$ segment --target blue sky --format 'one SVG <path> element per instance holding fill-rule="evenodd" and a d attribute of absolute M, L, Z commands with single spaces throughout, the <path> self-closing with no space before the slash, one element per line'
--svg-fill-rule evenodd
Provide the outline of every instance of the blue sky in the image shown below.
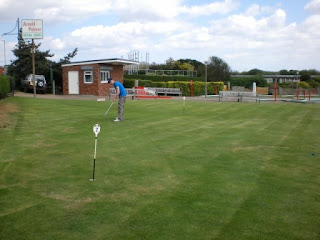
<path fill-rule="evenodd" d="M 320 42 L 320 0 L 182 0 L 93 0 L 89 1 L 79 0 L 33 0 L 27 4 L 22 0 L 0 0 L 0 35 L 4 34 L 14 29 L 17 18 L 21 19 L 43 19 L 44 29 L 44 38 L 35 42 L 41 43 L 41 51 L 49 50 L 56 55 L 51 59 L 56 61 L 70 53 L 74 48 L 78 47 L 78 54 L 72 61 L 113 58 L 128 58 L 128 53 L 134 50 L 139 52 L 141 60 L 145 60 L 145 54 L 149 53 L 149 62 L 163 63 L 170 57 L 176 60 L 182 58 L 190 58 L 203 62 L 212 56 L 216 56 L 228 63 L 233 71 L 247 71 L 254 68 L 270 71 L 277 71 L 283 69 L 315 69 L 320 70 L 319 62 Z M 16 35 L 3 35 L 0 40 L 0 65 L 8 64 L 14 57 L 11 51 L 17 43 Z M 4 42 L 6 47 L 4 56 Z"/>

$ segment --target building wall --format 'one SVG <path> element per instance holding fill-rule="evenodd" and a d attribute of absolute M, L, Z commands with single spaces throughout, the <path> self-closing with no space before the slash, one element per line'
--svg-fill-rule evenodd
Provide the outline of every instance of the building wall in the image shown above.
<path fill-rule="evenodd" d="M 111 77 L 116 81 L 123 83 L 123 78 L 124 70 L 123 65 L 116 65 L 96 64 L 89 64 L 85 65 L 81 65 L 67 66 L 62 68 L 63 94 L 68 95 L 69 93 L 69 89 L 68 82 L 69 84 L 68 75 L 68 71 L 78 71 L 79 75 L 78 74 L 79 80 L 79 95 L 87 95 L 108 96 L 109 94 L 109 89 L 112 85 L 105 83 L 101 83 L 100 78 L 100 66 L 108 67 L 112 67 L 111 73 Z M 92 67 L 93 79 L 93 83 L 84 83 L 84 71 L 81 67 Z"/>

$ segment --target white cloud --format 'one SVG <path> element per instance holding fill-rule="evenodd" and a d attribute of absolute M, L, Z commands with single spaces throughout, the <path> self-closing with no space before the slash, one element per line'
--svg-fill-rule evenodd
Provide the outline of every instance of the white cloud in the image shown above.
<path fill-rule="evenodd" d="M 36 18 L 43 19 L 47 23 L 68 21 L 72 21 L 82 19 L 82 20 L 91 16 L 100 15 L 105 13 L 111 9 L 112 4 L 112 0 L 91 0 L 90 2 L 83 0 L 35 0 L 27 2 L 27 3 L 23 0 L 17 0 L 13 1 L 7 0 L 1 0 L 0 7 L 0 21 L 4 21 L 10 19 L 15 18 L 18 16 L 22 18 Z"/>
<path fill-rule="evenodd" d="M 185 6 L 181 8 L 180 9 L 180 13 L 183 13 L 188 14 L 194 17 L 210 15 L 215 14 L 226 14 L 238 8 L 239 4 L 238 1 L 230 0 L 226 0 L 222 2 L 220 2 L 216 1 L 208 4 L 192 6 L 190 7 Z"/>
<path fill-rule="evenodd" d="M 262 14 L 268 14 L 272 12 L 273 10 L 274 9 L 268 6 L 261 6 L 257 4 L 254 4 L 250 6 L 246 11 L 246 15 L 253 16 L 258 16 Z"/>
<path fill-rule="evenodd" d="M 312 1 L 305 5 L 304 9 L 311 12 L 316 14 L 320 14 L 320 0 L 312 0 Z"/>
<path fill-rule="evenodd" d="M 112 10 L 120 17 L 121 21 L 133 21 L 138 19 L 143 20 L 158 20 L 171 19 L 177 16 L 179 7 L 183 0 L 147 0 L 149 1 L 143 0 L 113 0 Z"/>

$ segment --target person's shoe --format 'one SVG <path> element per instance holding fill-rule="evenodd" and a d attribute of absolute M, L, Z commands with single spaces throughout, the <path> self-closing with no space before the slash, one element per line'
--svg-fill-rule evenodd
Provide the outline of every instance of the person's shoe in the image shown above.
<path fill-rule="evenodd" d="M 114 121 L 115 122 L 120 122 L 121 120 L 120 121 L 117 117 Z"/>

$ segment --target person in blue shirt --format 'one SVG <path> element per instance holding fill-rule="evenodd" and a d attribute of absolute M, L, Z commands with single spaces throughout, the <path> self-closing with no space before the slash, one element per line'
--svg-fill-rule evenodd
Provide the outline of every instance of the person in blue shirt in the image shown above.
<path fill-rule="evenodd" d="M 118 98 L 118 117 L 113 121 L 118 122 L 123 121 L 124 108 L 124 104 L 126 100 L 126 96 L 127 96 L 124 86 L 119 82 L 114 80 L 111 78 L 109 78 L 108 81 L 109 84 L 114 85 L 114 87 L 116 91 L 115 97 L 113 98 L 113 102 L 115 102 Z"/>

